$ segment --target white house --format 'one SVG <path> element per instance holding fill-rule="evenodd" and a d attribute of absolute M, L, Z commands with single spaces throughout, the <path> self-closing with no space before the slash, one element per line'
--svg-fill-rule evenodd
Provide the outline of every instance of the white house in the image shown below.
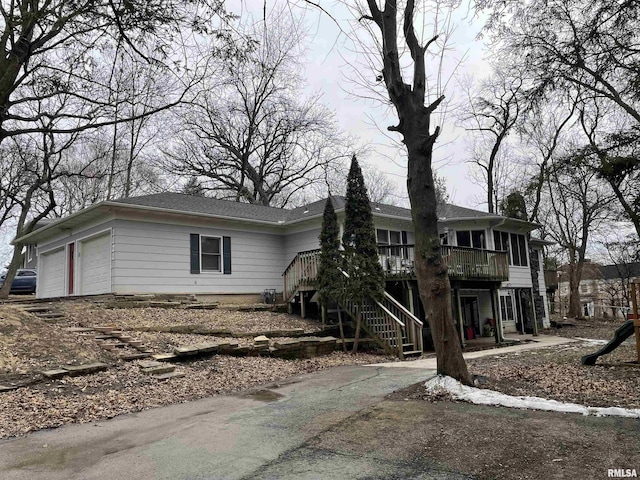
<path fill-rule="evenodd" d="M 270 288 L 282 294 L 285 301 L 304 304 L 313 291 L 311 270 L 303 271 L 302 265 L 312 268 L 319 246 L 319 236 L 325 200 L 294 209 L 282 209 L 172 193 L 158 194 L 101 202 L 54 222 L 18 239 L 14 243 L 37 244 L 38 276 L 37 298 L 111 293 L 120 294 L 139 294 L 152 293 L 214 295 L 218 299 L 230 296 L 257 296 Z M 529 241 L 529 234 L 539 226 L 528 222 L 446 204 L 441 210 L 439 224 L 444 259 L 447 263 L 454 294 L 452 299 L 462 334 L 481 335 L 485 322 L 501 320 L 506 332 L 530 330 L 536 318 L 539 326 L 547 325 L 549 318 L 540 253 L 543 242 Z M 410 209 L 372 203 L 381 261 L 387 274 L 387 290 L 419 318 L 421 311 L 413 268 L 413 231 Z M 344 220 L 344 198 L 333 196 L 332 200 L 340 222 Z"/>

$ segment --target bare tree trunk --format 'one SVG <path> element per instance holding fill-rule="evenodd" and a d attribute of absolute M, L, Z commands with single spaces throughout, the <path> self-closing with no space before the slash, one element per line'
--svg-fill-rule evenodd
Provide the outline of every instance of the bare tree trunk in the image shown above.
<path fill-rule="evenodd" d="M 23 260 L 22 245 L 15 245 L 14 247 L 12 256 L 5 279 L 4 283 L 0 289 L 0 299 L 5 299 L 9 297 L 12 281 L 15 277 L 18 270 Z"/>
<path fill-rule="evenodd" d="M 581 306 L 581 301 L 579 289 L 581 274 L 581 269 L 578 263 L 573 263 L 569 265 L 569 306 L 568 317 L 580 318 L 584 317 Z"/>
<path fill-rule="evenodd" d="M 339 326 L 340 336 L 342 343 L 342 348 L 344 353 L 346 353 L 347 349 L 345 341 L 344 329 L 343 325 L 341 309 L 339 305 L 338 306 L 338 316 Z"/>
<path fill-rule="evenodd" d="M 437 228 L 437 205 L 431 165 L 431 150 L 425 152 L 421 149 L 414 150 L 409 147 L 408 176 L 408 187 L 415 233 L 415 248 L 416 262 L 416 273 L 420 297 L 425 310 L 426 319 L 431 329 L 437 361 L 437 374 L 450 376 L 466 384 L 472 383 L 463 355 L 459 337 L 453 317 L 451 299 L 451 288 L 447 268 L 443 264 L 441 255 L 439 234 Z"/>

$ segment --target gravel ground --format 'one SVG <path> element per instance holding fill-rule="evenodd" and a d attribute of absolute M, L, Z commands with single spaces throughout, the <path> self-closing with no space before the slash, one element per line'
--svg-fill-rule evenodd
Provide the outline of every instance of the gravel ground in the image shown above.
<path fill-rule="evenodd" d="M 79 325 L 115 325 L 119 328 L 125 329 L 137 327 L 165 327 L 179 325 L 200 325 L 213 329 L 223 329 L 243 333 L 301 328 L 308 332 L 315 332 L 322 329 L 322 325 L 314 320 L 305 319 L 284 313 L 264 312 L 245 312 L 222 310 L 194 310 L 158 308 L 127 308 L 109 309 L 99 308 L 89 302 L 70 302 L 63 305 L 65 311 L 70 320 Z"/>
<path fill-rule="evenodd" d="M 255 332 L 300 328 L 312 334 L 322 328 L 319 322 L 301 319 L 290 315 L 265 312 L 196 311 L 154 308 L 117 309 L 108 310 L 87 301 L 55 303 L 54 308 L 65 313 L 67 318 L 50 324 L 14 305 L 0 305 L 0 384 L 29 383 L 26 387 L 0 394 L 0 438 L 23 435 L 31 431 L 77 422 L 89 422 L 122 414 L 196 399 L 218 394 L 226 394 L 295 376 L 340 365 L 376 363 L 396 360 L 392 357 L 369 353 L 354 355 L 338 352 L 311 359 L 290 360 L 262 357 L 235 357 L 220 355 L 174 364 L 185 377 L 163 381 L 141 374 L 140 361 L 124 362 L 114 353 L 103 350 L 94 339 L 65 331 L 70 327 L 85 325 L 115 325 L 121 328 L 136 326 L 200 325 L 240 332 Z M 168 353 L 176 346 L 215 342 L 236 341 L 242 345 L 252 343 L 252 337 L 239 338 L 153 332 L 132 332 L 132 336 L 144 341 L 156 353 Z M 110 365 L 109 370 L 85 376 L 46 381 L 39 373 L 43 370 L 71 364 L 91 363 L 99 360 Z M 272 337 L 271 343 L 286 338 Z"/>
<path fill-rule="evenodd" d="M 270 358 L 252 357 L 241 358 L 222 356 L 177 365 L 177 371 L 185 373 L 185 377 L 161 381 L 142 374 L 137 362 L 122 364 L 107 371 L 80 377 L 70 377 L 1 394 L 0 413 L 0 438 L 23 435 L 30 431 L 60 426 L 69 423 L 83 423 L 113 417 L 117 415 L 207 397 L 212 395 L 229 393 L 298 375 L 341 365 L 374 363 L 386 360 L 379 355 L 365 354 L 353 355 L 336 352 L 326 356 L 302 360 L 283 360 Z"/>

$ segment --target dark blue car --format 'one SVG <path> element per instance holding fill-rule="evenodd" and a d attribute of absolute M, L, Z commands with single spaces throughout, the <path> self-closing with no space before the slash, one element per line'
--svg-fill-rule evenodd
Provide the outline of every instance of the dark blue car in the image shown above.
<path fill-rule="evenodd" d="M 36 293 L 37 272 L 32 269 L 19 269 L 13 281 L 10 293 Z M 5 274 L 0 275 L 0 287 L 4 282 Z"/>

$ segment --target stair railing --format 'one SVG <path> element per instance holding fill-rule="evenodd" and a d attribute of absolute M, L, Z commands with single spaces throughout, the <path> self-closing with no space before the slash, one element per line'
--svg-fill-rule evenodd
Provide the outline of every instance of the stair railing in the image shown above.
<path fill-rule="evenodd" d="M 285 301 L 289 301 L 300 285 L 310 285 L 316 279 L 318 270 L 318 264 L 320 249 L 299 252 L 290 263 L 283 273 L 283 297 Z"/>
<path fill-rule="evenodd" d="M 422 336 L 423 322 L 413 314 L 402 304 L 386 291 L 385 290 L 382 305 L 405 325 L 406 336 L 409 343 L 413 344 L 413 350 L 418 351 L 423 351 L 423 338 Z"/>

